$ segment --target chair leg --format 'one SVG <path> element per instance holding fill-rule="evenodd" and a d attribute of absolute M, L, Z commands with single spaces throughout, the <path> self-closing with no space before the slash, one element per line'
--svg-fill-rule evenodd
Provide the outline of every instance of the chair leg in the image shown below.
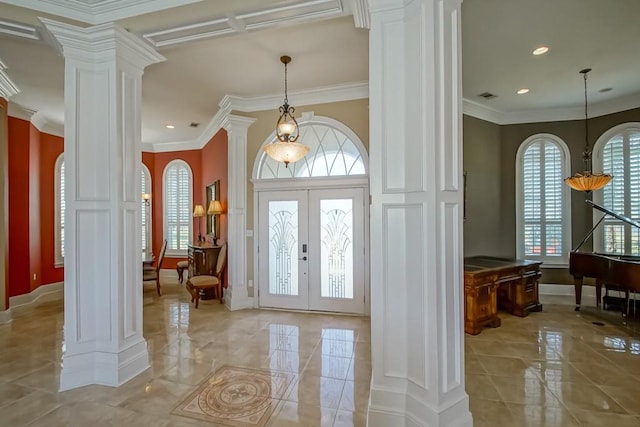
<path fill-rule="evenodd" d="M 223 293 L 223 289 L 221 285 L 219 283 L 217 287 L 217 288 L 219 295 L 220 303 L 223 304 L 224 304 Z"/>
<path fill-rule="evenodd" d="M 195 309 L 197 309 L 199 305 L 200 293 L 198 289 L 196 288 L 194 289 L 194 293 L 193 295 L 195 299 Z"/>
<path fill-rule="evenodd" d="M 156 278 L 156 284 L 158 296 L 161 296 L 161 289 L 159 275 L 159 271 L 158 274 Z"/>
<path fill-rule="evenodd" d="M 184 283 L 183 282 L 183 271 L 180 267 L 176 267 L 177 272 L 179 281 L 180 284 Z"/>

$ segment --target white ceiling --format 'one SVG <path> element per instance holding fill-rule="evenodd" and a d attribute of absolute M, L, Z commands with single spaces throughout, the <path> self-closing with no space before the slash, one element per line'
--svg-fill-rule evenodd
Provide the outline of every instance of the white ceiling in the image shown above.
<path fill-rule="evenodd" d="M 40 31 L 39 15 L 83 26 L 116 16 L 119 24 L 153 43 L 167 43 L 158 49 L 167 61 L 148 67 L 143 78 L 143 141 L 155 144 L 197 140 L 217 112 L 225 94 L 248 98 L 275 96 L 281 101 L 283 89 L 283 68 L 278 58 L 283 54 L 292 55 L 293 61 L 289 66 L 289 97 L 292 105 L 305 97 L 297 94 L 319 88 L 361 86 L 368 78 L 368 31 L 355 26 L 365 21 L 361 12 L 366 0 L 219 0 L 213 1 L 171 0 L 0 0 L 0 60 L 7 68 L 3 71 L 21 90 L 10 98 L 14 113 L 21 107 L 36 114 L 39 123 L 52 124 L 63 122 L 63 58 L 42 40 L 32 37 Z M 500 123 L 583 118 L 583 84 L 579 69 L 593 67 L 589 77 L 590 116 L 640 106 L 640 0 L 464 0 L 462 9 L 463 91 L 466 113 Z M 550 47 L 549 53 L 535 58 L 531 53 L 534 48 L 544 44 Z M 488 101 L 478 96 L 481 92 L 490 92 L 498 96 Z M 531 89 L 528 95 L 516 95 L 515 91 L 523 87 Z M 188 127 L 191 122 L 201 123 L 198 128 Z M 64 3 L 75 6 L 68 9 L 59 8 Z M 175 124 L 175 130 L 166 129 L 165 124 Z M 183 4 L 167 10 L 168 4 Z M 153 8 L 164 9 L 149 13 Z"/>

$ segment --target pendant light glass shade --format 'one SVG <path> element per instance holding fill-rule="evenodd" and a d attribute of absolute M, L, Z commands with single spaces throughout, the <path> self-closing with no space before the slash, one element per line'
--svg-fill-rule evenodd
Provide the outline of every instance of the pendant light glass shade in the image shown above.
<path fill-rule="evenodd" d="M 585 149 L 583 153 L 583 159 L 585 163 L 585 171 L 579 172 L 572 176 L 564 179 L 565 183 L 571 188 L 578 191 L 587 192 L 591 192 L 603 188 L 612 179 L 612 175 L 599 172 L 591 172 L 592 161 L 591 157 L 592 153 L 589 146 L 588 127 L 588 113 L 587 90 L 587 74 L 592 70 L 589 68 L 579 71 L 583 74 L 584 84 L 585 112 Z"/>
<path fill-rule="evenodd" d="M 286 168 L 290 162 L 295 162 L 303 158 L 309 151 L 309 147 L 303 144 L 297 142 L 299 135 L 299 128 L 297 122 L 293 116 L 296 109 L 288 104 L 287 85 L 287 64 L 291 62 L 290 56 L 282 56 L 280 59 L 285 66 L 285 95 L 283 105 L 279 108 L 280 114 L 276 127 L 276 133 L 277 141 L 267 145 L 263 148 L 267 155 L 277 161 L 285 163 Z"/>

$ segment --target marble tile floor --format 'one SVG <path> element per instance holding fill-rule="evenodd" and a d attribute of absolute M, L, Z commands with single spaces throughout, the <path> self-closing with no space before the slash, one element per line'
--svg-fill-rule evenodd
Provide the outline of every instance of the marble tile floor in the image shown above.
<path fill-rule="evenodd" d="M 64 392 L 57 392 L 59 382 L 63 317 L 61 300 L 42 300 L 32 306 L 15 310 L 13 322 L 0 326 L 0 425 L 5 426 L 258 426 L 277 427 L 300 426 L 364 426 L 371 374 L 369 318 L 261 310 L 228 311 L 217 301 L 202 301 L 199 310 L 194 309 L 187 292 L 172 276 L 163 277 L 163 296 L 158 298 L 151 283 L 144 286 L 144 334 L 149 346 L 151 368 L 119 388 L 89 386 Z M 521 319 L 501 312 L 502 327 L 486 330 L 476 336 L 465 335 L 466 361 L 466 382 L 475 426 L 640 426 L 640 336 L 635 329 L 607 321 L 600 327 L 591 322 L 603 319 L 595 309 L 576 313 L 570 305 L 550 304 L 544 301 L 544 311 Z M 231 419 L 217 423 L 203 416 L 192 417 L 184 410 L 206 381 L 229 369 L 285 378 L 276 394 L 269 394 L 270 406 L 260 414 L 267 414 L 258 421 L 249 418 Z"/>

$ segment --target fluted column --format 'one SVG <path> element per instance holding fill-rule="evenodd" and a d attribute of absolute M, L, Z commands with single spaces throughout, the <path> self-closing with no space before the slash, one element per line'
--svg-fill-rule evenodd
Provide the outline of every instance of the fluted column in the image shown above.
<path fill-rule="evenodd" d="M 227 271 L 229 284 L 224 302 L 230 310 L 234 310 L 253 307 L 253 301 L 248 297 L 247 278 L 246 210 L 247 196 L 247 130 L 256 119 L 247 117 L 237 116 L 229 114 L 224 120 L 223 127 L 227 132 L 228 138 L 228 200 L 227 204 L 228 226 L 228 256 Z"/>
<path fill-rule="evenodd" d="M 404 426 L 472 426 L 472 419 L 464 386 L 462 205 L 463 201 L 461 80 L 460 69 L 460 20 L 461 0 L 369 0 L 371 17 L 370 40 L 370 167 L 372 202 L 371 213 L 371 326 L 373 367 L 367 425 L 373 427 Z"/>
<path fill-rule="evenodd" d="M 92 384 L 119 386 L 149 367 L 148 354 L 142 326 L 142 287 L 140 175 L 141 171 L 141 93 L 142 75 L 145 67 L 165 59 L 143 40 L 112 23 L 85 28 L 41 19 L 65 57 L 65 127 L 64 142 L 66 214 L 65 221 L 64 339 L 65 347 L 60 383 L 61 390 Z"/>

